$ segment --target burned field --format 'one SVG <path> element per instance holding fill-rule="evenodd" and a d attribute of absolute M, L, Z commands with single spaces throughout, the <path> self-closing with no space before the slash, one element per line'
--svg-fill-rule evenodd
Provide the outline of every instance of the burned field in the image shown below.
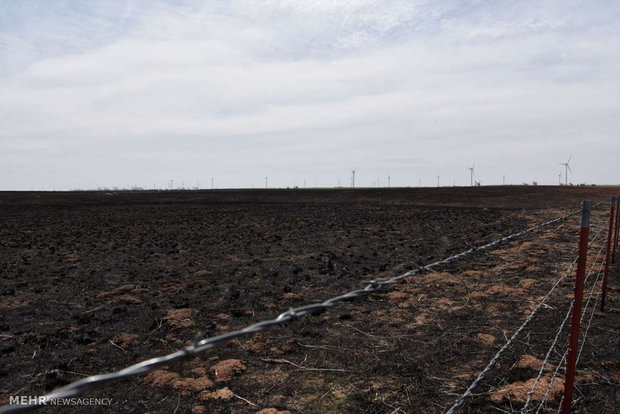
<path fill-rule="evenodd" d="M 130 364 L 177 350 L 199 338 L 221 334 L 275 316 L 288 308 L 316 302 L 361 287 L 369 280 L 392 276 L 577 209 L 581 200 L 607 201 L 619 188 L 485 187 L 452 189 L 210 191 L 148 193 L 0 193 L 0 403 L 7 403 L 13 395 L 40 395 L 85 376 L 118 370 Z M 88 396 L 113 399 L 113 406 L 87 407 L 88 412 L 175 412 L 426 413 L 442 413 L 460 396 L 569 266 L 577 249 L 578 215 L 560 224 L 549 226 L 488 251 L 479 252 L 382 291 L 289 324 L 232 341 L 192 359 L 92 390 Z M 519 412 L 573 296 L 573 271 L 462 407 L 461 412 Z M 613 412 L 620 404 L 620 265 L 612 268 L 606 314 L 594 312 L 578 368 L 575 409 L 579 412 Z M 594 286 L 606 233 L 608 204 L 594 210 L 589 265 L 595 264 L 585 292 L 594 287 L 593 302 L 598 296 L 600 281 Z M 532 398 L 535 412 L 562 354 L 567 340 L 563 334 Z M 563 370 L 548 391 L 547 407 L 555 412 L 562 394 Z M 84 407 L 46 407 L 40 412 L 83 412 Z"/>

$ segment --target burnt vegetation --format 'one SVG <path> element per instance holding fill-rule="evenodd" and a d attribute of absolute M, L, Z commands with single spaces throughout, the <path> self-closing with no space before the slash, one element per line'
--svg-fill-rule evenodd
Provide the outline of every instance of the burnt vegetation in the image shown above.
<path fill-rule="evenodd" d="M 0 402 L 7 403 L 10 395 L 39 395 L 87 375 L 113 371 L 149 357 L 167 354 L 203 337 L 216 335 L 273 317 L 290 307 L 316 302 L 364 285 L 368 280 L 395 275 L 579 208 L 582 199 L 608 200 L 619 188 L 597 187 L 494 187 L 423 189 L 298 190 L 29 193 L 0 193 L 0 379 Z M 443 413 L 467 387 L 570 264 L 577 246 L 577 216 L 486 252 L 480 252 L 386 290 L 286 325 L 233 341 L 193 359 L 93 390 L 89 396 L 113 398 L 113 407 L 88 407 L 89 412 L 182 412 L 419 413 Z M 464 405 L 461 412 L 515 412 L 523 406 L 524 385 L 535 376 L 571 301 L 574 278 L 568 278 Z M 619 266 L 612 267 L 606 314 L 595 312 L 577 372 L 576 412 L 613 412 L 620 403 Z M 608 224 L 606 206 L 593 212 L 592 234 Z M 605 230 L 591 246 L 589 260 L 592 264 L 606 236 Z M 548 406 L 556 408 L 562 394 L 552 386 Z M 566 340 L 563 335 L 549 370 L 558 363 Z M 62 408 L 64 412 L 81 412 L 83 408 Z M 60 412 L 49 406 L 40 412 Z"/>

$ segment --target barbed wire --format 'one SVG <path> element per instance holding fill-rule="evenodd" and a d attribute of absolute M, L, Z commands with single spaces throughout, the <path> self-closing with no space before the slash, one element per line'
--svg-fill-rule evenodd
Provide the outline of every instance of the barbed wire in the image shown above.
<path fill-rule="evenodd" d="M 536 410 L 536 414 L 538 414 L 544 403 L 546 409 L 546 402 L 550 391 L 557 375 L 568 354 L 568 347 L 564 353 L 557 366 L 547 387 L 544 395 L 541 401 Z M 597 275 L 596 279 L 593 284 L 591 291 L 581 316 L 580 321 L 583 321 L 584 316 L 587 309 L 588 308 L 593 291 L 600 278 L 601 273 L 603 269 L 599 269 Z M 585 343 L 586 336 L 583 337 L 581 348 Z M 563 399 L 563 395 L 559 405 L 561 407 Z"/>
<path fill-rule="evenodd" d="M 543 407 L 546 408 L 546 403 L 549 393 L 557 375 L 568 354 L 568 348 L 564 352 L 562 357 L 556 367 L 547 387 L 544 395 L 536 410 L 535 414 L 538 414 Z"/>
<path fill-rule="evenodd" d="M 536 378 L 530 390 L 525 404 L 521 411 L 522 414 L 526 413 L 533 395 L 544 372 L 544 369 L 547 364 L 554 349 L 557 344 L 563 329 L 570 317 L 574 304 L 574 298 L 571 302 L 564 318 L 558 329 L 554 339 L 548 350 L 542 363 Z M 584 281 L 585 285 L 593 272 L 594 268 L 603 249 L 603 244 L 597 254 Z M 604 228 L 603 226 L 593 238 L 591 243 L 595 240 L 598 235 Z M 571 267 L 574 266 L 574 261 Z"/>
<path fill-rule="evenodd" d="M 492 369 L 503 354 L 526 327 L 542 307 L 562 281 L 568 277 L 574 265 L 577 261 L 579 257 L 576 257 L 569 266 L 565 274 L 558 279 L 547 293 L 535 307 L 526 319 L 517 329 L 506 343 L 502 346 L 491 360 L 467 389 L 459 398 L 457 398 L 446 414 L 454 414 L 457 410 L 472 393 L 475 388 L 484 380 L 486 376 Z M 603 228 L 603 226 L 596 235 L 597 238 Z M 591 244 L 594 240 L 594 238 L 588 243 Z"/>
<path fill-rule="evenodd" d="M 276 318 L 256 323 L 241 329 L 197 341 L 191 345 L 165 356 L 152 358 L 129 366 L 116 372 L 94 375 L 75 381 L 57 389 L 39 399 L 24 405 L 7 405 L 0 407 L 0 413 L 8 413 L 22 411 L 43 405 L 43 401 L 55 400 L 75 397 L 83 394 L 89 389 L 100 386 L 109 382 L 147 373 L 158 367 L 177 361 L 193 357 L 199 353 L 216 347 L 233 339 L 258 332 L 273 326 L 299 319 L 305 316 L 327 310 L 340 302 L 356 298 L 379 290 L 386 286 L 396 284 L 407 278 L 424 271 L 428 271 L 438 266 L 450 263 L 479 251 L 488 249 L 552 224 L 560 222 L 580 213 L 580 209 L 559 217 L 530 227 L 515 233 L 502 237 L 480 246 L 474 247 L 424 266 L 418 266 L 414 269 L 395 277 L 379 280 L 372 280 L 363 288 L 354 290 L 321 302 L 290 309 L 280 314 Z M 603 203 L 598 203 L 592 207 L 596 207 Z"/>
<path fill-rule="evenodd" d="M 552 353 L 556 346 L 561 333 L 566 323 L 569 319 L 574 305 L 574 300 L 572 300 L 566 315 L 555 337 L 553 342 L 549 348 L 535 381 L 532 387 L 528 393 L 528 397 L 524 406 L 521 411 L 522 414 L 526 413 L 530 403 L 533 395 L 543 374 L 545 367 L 549 360 Z"/>
<path fill-rule="evenodd" d="M 598 295 L 595 299 L 593 307 L 588 324 L 584 332 L 583 340 L 576 360 L 576 366 L 578 363 L 585 344 L 587 336 L 593 317 L 594 314 L 596 310 L 596 305 L 598 302 Z M 597 277 L 590 293 L 590 297 L 588 300 L 589 303 L 591 296 L 592 298 L 593 291 L 596 286 L 600 277 Z M 602 271 L 603 270 L 599 270 L 599 276 Z M 586 303 L 586 310 L 588 305 Z M 585 309 L 584 311 L 584 316 L 585 314 Z"/>
<path fill-rule="evenodd" d="M 586 342 L 588 333 L 594 314 L 596 310 L 596 306 L 598 302 L 598 295 L 594 302 L 592 310 L 588 324 L 584 332 L 580 347 L 575 363 L 575 367 L 578 365 L 580 357 Z M 596 280 L 594 282 L 587 301 L 583 311 L 581 315 L 580 322 L 581 323 L 586 315 L 588 306 L 593 295 L 594 290 L 600 278 L 601 272 L 602 274 L 602 269 L 599 269 Z M 558 414 L 562 408 L 562 404 L 564 400 L 564 395 L 562 395 L 559 404 L 557 412 Z"/>

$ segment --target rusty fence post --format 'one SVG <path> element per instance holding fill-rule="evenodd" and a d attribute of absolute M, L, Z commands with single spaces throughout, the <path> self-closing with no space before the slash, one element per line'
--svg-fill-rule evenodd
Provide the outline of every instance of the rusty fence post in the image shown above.
<path fill-rule="evenodd" d="M 612 264 L 615 264 L 615 258 L 618 242 L 618 235 L 620 227 L 620 205 L 619 205 L 617 209 L 616 210 L 616 224 L 613 249 L 612 254 Z M 616 197 L 619 203 L 620 204 L 620 195 Z"/>
<path fill-rule="evenodd" d="M 587 253 L 590 225 L 590 213 L 591 205 L 590 201 L 583 201 L 582 216 L 580 232 L 578 260 L 574 296 L 574 303 L 572 313 L 570 329 L 564 388 L 564 396 L 561 414 L 570 414 L 571 409 L 575 375 L 576 363 L 578 352 L 580 323 L 582 307 L 584 286 L 584 281 L 587 257 Z"/>
<path fill-rule="evenodd" d="M 614 230 L 617 226 L 614 220 L 616 213 L 615 209 L 616 207 L 616 197 L 612 197 L 611 204 L 609 220 L 609 225 L 607 241 L 604 272 L 601 301 L 601 310 L 603 313 L 605 309 L 606 293 L 607 285 L 608 281 L 609 265 L 611 248 L 612 244 L 612 239 L 614 235 Z"/>

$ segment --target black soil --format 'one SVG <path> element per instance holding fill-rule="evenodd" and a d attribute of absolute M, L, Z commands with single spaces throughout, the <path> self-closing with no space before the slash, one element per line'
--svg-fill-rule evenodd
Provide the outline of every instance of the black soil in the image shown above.
<path fill-rule="evenodd" d="M 304 190 L 248 190 L 165 192 L 0 193 L 0 403 L 8 403 L 11 395 L 41 395 L 84 376 L 114 371 L 142 360 L 176 351 L 196 338 L 221 334 L 279 314 L 288 308 L 326 299 L 364 285 L 365 281 L 398 274 L 579 208 L 581 199 L 605 201 L 620 189 L 610 187 L 487 187 L 460 189 Z M 89 392 L 86 396 L 112 398 L 112 406 L 43 408 L 41 412 L 127 413 L 132 412 L 255 412 L 267 408 L 290 412 L 443 413 L 467 387 L 570 264 L 577 246 L 578 216 L 563 223 L 533 233 L 490 252 L 480 252 L 391 289 L 338 306 L 332 310 L 229 343 L 192 360 L 161 368 L 187 379 L 208 377 L 214 384 L 199 389 L 185 386 L 174 380 L 159 382 L 150 377 L 135 377 L 114 382 Z M 620 404 L 620 266 L 612 266 L 606 313 L 595 312 L 579 364 L 575 411 L 612 413 Z M 498 389 L 535 377 L 538 369 L 518 367 L 522 355 L 543 359 L 570 302 L 574 279 L 568 278 L 464 405 L 461 412 L 518 412 L 524 404 L 515 395 L 497 399 Z M 245 366 L 228 379 L 218 378 L 210 367 L 232 358 Z M 607 225 L 608 203 L 594 211 L 592 234 Z M 591 246 L 591 264 L 606 238 L 606 228 Z M 204 394 L 228 387 L 235 396 L 221 399 Z M 566 344 L 564 332 L 551 361 L 557 365 Z M 601 288 L 598 282 L 584 321 L 586 325 Z M 588 295 L 598 273 L 595 269 L 585 286 Z M 547 405 L 555 411 L 560 398 L 552 396 Z M 175 310 L 186 316 L 175 321 Z M 120 334 L 131 335 L 125 345 Z"/>

